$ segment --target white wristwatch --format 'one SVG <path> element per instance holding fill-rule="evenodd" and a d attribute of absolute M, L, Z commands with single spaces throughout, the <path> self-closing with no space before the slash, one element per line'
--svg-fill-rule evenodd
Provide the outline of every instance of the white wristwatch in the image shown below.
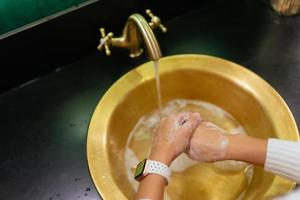
<path fill-rule="evenodd" d="M 167 181 L 168 183 L 171 173 L 169 167 L 163 163 L 157 161 L 146 159 L 145 159 L 139 163 L 136 168 L 135 173 L 135 179 L 139 181 L 149 174 L 151 173 L 160 175 L 164 177 Z"/>

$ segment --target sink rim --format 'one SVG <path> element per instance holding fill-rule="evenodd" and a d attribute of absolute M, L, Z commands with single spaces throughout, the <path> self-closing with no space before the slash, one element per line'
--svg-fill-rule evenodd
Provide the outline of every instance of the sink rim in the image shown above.
<path fill-rule="evenodd" d="M 87 158 L 89 170 L 94 183 L 98 191 L 103 199 L 111 199 L 113 194 L 115 199 L 127 199 L 127 197 L 122 193 L 113 179 L 106 146 L 107 146 L 107 126 L 110 116 L 114 109 L 127 93 L 143 82 L 153 78 L 154 74 L 153 66 L 149 67 L 152 63 L 151 61 L 143 64 L 133 69 L 124 75 L 111 86 L 102 97 L 95 109 L 88 128 L 87 145 Z M 219 66 L 206 68 L 192 65 L 187 67 L 178 67 L 175 69 L 190 69 L 203 70 L 211 73 L 215 73 L 233 81 L 246 90 L 252 91 L 253 94 L 266 111 L 266 113 L 274 113 L 274 105 L 271 103 L 275 100 L 284 108 L 287 115 L 286 121 L 289 121 L 295 133 L 298 133 L 298 129 L 294 118 L 289 108 L 283 99 L 272 86 L 259 76 L 245 67 L 230 61 L 217 57 L 199 54 L 181 54 L 164 57 L 159 62 L 167 62 L 174 59 L 189 59 L 190 63 L 194 60 L 199 63 L 199 59 L 204 60 L 200 62 L 218 62 L 224 64 Z M 268 195 L 272 195 L 277 188 L 274 186 L 283 184 L 288 186 L 288 191 L 293 190 L 295 183 L 282 178 L 278 176 L 275 176 L 273 183 L 268 191 Z M 175 66 L 169 66 L 160 68 L 160 73 L 164 73 L 169 71 Z M 299 136 L 298 134 L 292 139 L 299 141 Z M 140 80 L 136 80 L 136 75 L 140 76 Z M 283 133 L 280 138 L 285 139 Z M 114 103 L 110 102 L 113 97 Z M 247 78 L 241 80 L 243 76 Z M 271 116 L 271 118 L 276 118 L 276 116 Z M 135 77 L 134 81 L 132 81 L 134 75 Z"/>

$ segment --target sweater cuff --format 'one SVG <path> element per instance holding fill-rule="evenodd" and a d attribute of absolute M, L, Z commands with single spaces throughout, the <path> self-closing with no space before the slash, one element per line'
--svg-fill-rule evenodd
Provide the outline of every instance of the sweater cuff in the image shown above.
<path fill-rule="evenodd" d="M 268 139 L 268 143 L 266 156 L 265 167 L 264 165 L 265 170 L 273 173 L 277 175 L 280 175 L 287 178 L 297 182 L 298 183 L 300 183 L 300 142 L 290 141 L 275 139 Z"/>

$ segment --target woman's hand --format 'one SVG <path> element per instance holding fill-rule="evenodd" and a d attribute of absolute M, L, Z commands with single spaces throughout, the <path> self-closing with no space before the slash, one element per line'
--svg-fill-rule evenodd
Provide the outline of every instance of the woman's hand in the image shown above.
<path fill-rule="evenodd" d="M 190 140 L 190 143 L 187 149 L 187 152 L 190 158 L 202 162 L 212 162 L 226 160 L 235 160 L 247 162 L 258 165 L 263 166 L 265 162 L 266 156 L 267 140 L 263 139 L 260 139 L 241 134 L 237 134 L 233 135 L 227 133 L 222 129 L 212 123 L 208 122 L 201 122 L 194 132 Z"/>
<path fill-rule="evenodd" d="M 225 131 L 212 123 L 208 122 L 202 122 L 196 129 L 194 132 L 193 136 L 191 138 L 190 143 L 187 149 L 187 152 L 190 158 L 202 162 L 210 162 L 219 161 L 225 159 L 226 151 L 229 143 L 228 134 L 225 133 Z"/>
<path fill-rule="evenodd" d="M 199 124 L 201 120 L 199 113 L 185 112 L 178 113 L 174 114 L 162 119 L 156 130 L 149 159 L 159 161 L 164 163 L 169 166 L 174 159 L 179 155 L 186 150 L 193 132 Z"/>

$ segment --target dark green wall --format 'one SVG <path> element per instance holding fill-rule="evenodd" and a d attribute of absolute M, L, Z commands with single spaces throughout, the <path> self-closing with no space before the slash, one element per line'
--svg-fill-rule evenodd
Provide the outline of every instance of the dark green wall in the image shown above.
<path fill-rule="evenodd" d="M 79 4 L 87 0 L 0 0 L 0 35 L 7 32 L 25 25 L 32 22 L 60 11 Z"/>

